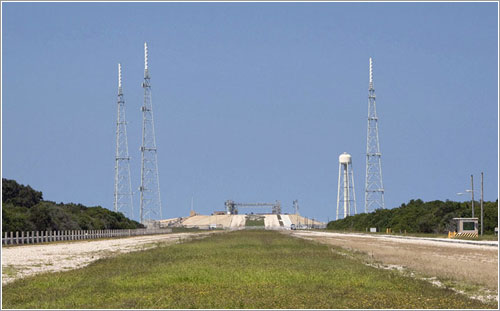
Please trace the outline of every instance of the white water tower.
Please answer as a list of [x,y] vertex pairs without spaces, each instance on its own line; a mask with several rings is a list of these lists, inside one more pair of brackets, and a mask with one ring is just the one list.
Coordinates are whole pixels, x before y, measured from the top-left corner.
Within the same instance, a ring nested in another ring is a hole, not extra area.
[[352,162],[351,156],[345,152],[339,156],[339,168],[338,187],[337,204],[336,219],[339,219],[339,209],[343,207],[343,218],[352,215],[356,215],[356,205],[354,185]]

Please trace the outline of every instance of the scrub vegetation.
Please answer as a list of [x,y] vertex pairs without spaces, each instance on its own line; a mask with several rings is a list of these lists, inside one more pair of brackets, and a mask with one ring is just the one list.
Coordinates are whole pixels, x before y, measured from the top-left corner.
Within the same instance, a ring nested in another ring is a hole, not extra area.
[[2,308],[215,308],[358,308],[362,309],[371,308],[497,308],[496,304],[488,304],[473,300],[447,289],[436,287],[427,282],[406,277],[397,272],[366,266],[360,260],[343,256],[337,248],[288,236],[274,231],[241,231],[214,235],[207,238],[169,246],[160,246],[154,249],[99,260],[84,268],[72,271],[40,275],[16,281],[3,287]]
[[13,180],[2,178],[2,232],[29,231],[77,230],[131,229],[140,228],[145,227],[141,224],[127,218],[121,213],[116,213],[99,206],[93,207],[87,207],[80,204],[75,204],[71,203],[67,204],[48,201],[43,200],[42,193],[33,189],[29,186],[22,185]]
[[[366,231],[371,227],[377,227],[380,231],[385,232],[386,228],[391,228],[393,233],[445,233],[456,230],[456,225],[452,218],[461,217],[471,217],[471,202],[436,201],[424,202],[419,199],[417,200],[412,200],[408,203],[392,209],[379,209],[371,213],[363,213],[351,216],[338,220],[329,222],[326,228],[334,230]],[[484,202],[483,206],[484,210],[484,233],[491,235],[494,233],[494,228],[498,226],[498,199],[494,202]],[[480,205],[478,201],[474,203],[475,217],[480,217]]]

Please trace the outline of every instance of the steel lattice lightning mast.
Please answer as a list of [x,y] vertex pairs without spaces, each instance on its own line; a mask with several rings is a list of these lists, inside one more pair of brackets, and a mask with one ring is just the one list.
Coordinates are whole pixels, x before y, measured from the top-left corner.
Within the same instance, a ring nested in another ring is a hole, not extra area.
[[381,157],[378,132],[378,119],[376,111],[376,98],[373,83],[373,73],[372,58],[369,59],[369,81],[368,120],[367,133],[366,166],[365,200],[365,213],[373,211],[380,208],[385,208],[384,197],[384,190],[382,178]]
[[133,218],[133,194],[131,189],[130,166],[130,159],[128,151],[127,125],[125,114],[125,103],[122,90],[121,64],[118,64],[118,92],[117,109],[116,136],[115,174],[114,195],[114,211],[126,214],[129,218]]
[[157,152],[154,127],[153,112],[151,93],[150,77],[148,67],[148,50],[146,42],[144,45],[145,60],[144,81],[142,85],[144,89],[144,102],[141,109],[143,114],[142,131],[141,160],[141,174],[140,199],[140,219],[141,223],[162,217],[159,181],[157,158]]

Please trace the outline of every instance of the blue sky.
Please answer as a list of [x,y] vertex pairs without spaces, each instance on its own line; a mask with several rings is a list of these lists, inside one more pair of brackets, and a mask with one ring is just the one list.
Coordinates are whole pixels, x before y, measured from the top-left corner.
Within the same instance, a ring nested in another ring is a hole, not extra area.
[[[42,191],[46,200],[113,207],[113,198],[117,76],[117,63],[122,62],[131,162],[132,186],[136,190],[140,183],[140,157],[143,62],[143,42],[148,42],[163,213],[167,217],[187,216],[193,194],[195,211],[205,214],[224,209],[224,201],[230,199],[241,202],[281,201],[285,212],[292,212],[292,200],[298,199],[302,215],[326,221],[335,217],[339,154],[345,151],[352,155],[358,210],[363,209],[364,197],[368,72],[368,58],[373,57],[386,207],[393,208],[412,199],[435,200],[469,200],[456,194],[470,187],[470,174],[474,174],[477,189],[481,171],[485,172],[485,200],[497,200],[498,193],[498,3],[3,3],[2,7],[2,177],[13,179]],[[134,201],[137,216],[139,203],[137,194]]]

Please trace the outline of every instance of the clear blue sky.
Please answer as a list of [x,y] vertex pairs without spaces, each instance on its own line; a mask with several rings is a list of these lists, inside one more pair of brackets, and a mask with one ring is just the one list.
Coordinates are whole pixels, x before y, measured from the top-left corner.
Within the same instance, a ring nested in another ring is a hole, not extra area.
[[[470,174],[474,174],[478,190],[481,170],[485,172],[485,200],[497,200],[498,190],[498,10],[494,3],[3,3],[2,22],[2,111],[2,176],[41,190],[47,200],[113,207],[113,198],[117,76],[117,62],[123,63],[123,80],[127,113],[133,189],[140,185],[140,157],[143,62],[143,42],[148,41],[163,212],[166,217],[187,216],[193,193],[195,211],[206,214],[223,209],[227,199],[243,202],[281,201],[287,213],[292,211],[292,200],[299,199],[301,214],[325,221],[334,218],[337,192],[338,156],[345,151],[352,154],[358,209],[363,209],[364,197],[368,72],[368,58],[373,56],[386,206],[391,209],[412,199],[435,200],[467,200],[471,198],[455,194],[470,188]],[[139,203],[138,194],[134,201],[137,216]]]

